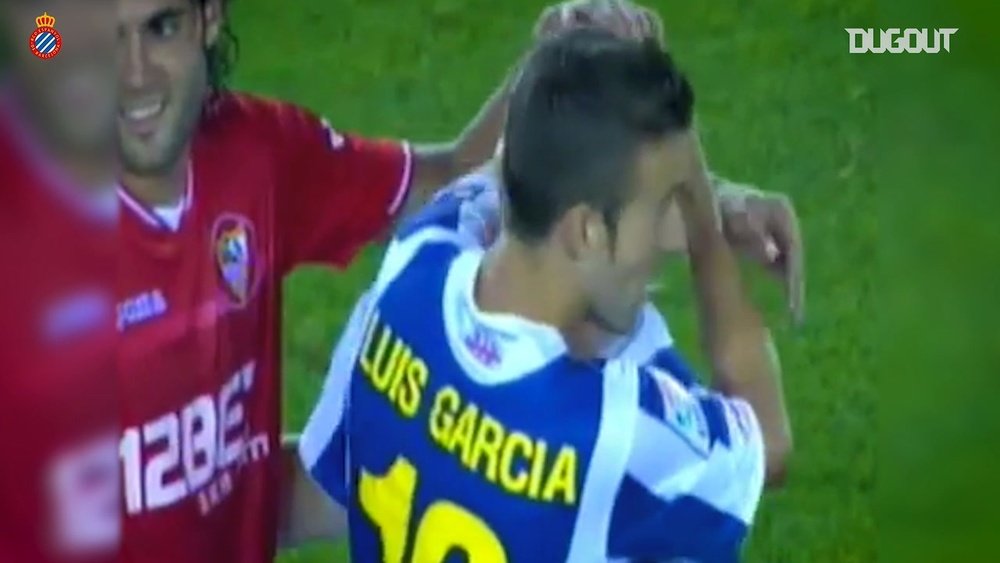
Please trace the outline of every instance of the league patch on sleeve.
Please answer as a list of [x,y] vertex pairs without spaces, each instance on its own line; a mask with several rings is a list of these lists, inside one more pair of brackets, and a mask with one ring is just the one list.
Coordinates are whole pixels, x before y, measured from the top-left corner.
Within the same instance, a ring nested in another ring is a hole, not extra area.
[[707,457],[711,448],[711,438],[708,420],[698,398],[690,392],[679,382],[669,374],[661,370],[653,368],[647,368],[647,372],[655,381],[663,401],[663,420],[672,429],[694,449],[698,452]]
[[752,408],[749,403],[741,399],[727,399],[725,402],[725,413],[728,426],[731,430],[730,435],[739,440],[741,444],[747,444],[759,437],[759,430],[755,415]]

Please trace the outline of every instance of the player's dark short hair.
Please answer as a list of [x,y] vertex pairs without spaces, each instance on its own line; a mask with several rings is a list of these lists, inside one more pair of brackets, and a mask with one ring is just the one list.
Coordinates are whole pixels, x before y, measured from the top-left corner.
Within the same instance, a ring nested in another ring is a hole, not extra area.
[[625,40],[599,29],[578,29],[541,43],[529,57],[511,95],[501,165],[507,208],[505,215],[508,227],[517,238],[528,241],[544,238],[565,211],[582,203],[601,211],[613,234],[620,209],[629,197],[633,165],[641,145],[691,127],[694,98],[692,87],[670,56],[657,43]]

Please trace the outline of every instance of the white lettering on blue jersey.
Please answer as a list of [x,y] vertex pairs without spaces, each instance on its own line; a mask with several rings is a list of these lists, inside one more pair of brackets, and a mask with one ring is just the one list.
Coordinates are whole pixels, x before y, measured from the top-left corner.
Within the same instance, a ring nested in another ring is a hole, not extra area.
[[[514,316],[479,311],[471,294],[484,246],[490,242],[499,217],[495,181],[484,173],[462,179],[404,224],[390,246],[373,287],[359,300],[333,354],[323,392],[302,435],[300,451],[304,464],[323,489],[345,507],[352,498],[352,477],[359,461],[350,457],[361,445],[387,447],[402,427],[393,427],[392,415],[373,419],[384,429],[367,425],[351,432],[351,408],[352,386],[365,384],[355,372],[367,326],[375,311],[407,330],[419,332],[438,325],[446,350],[413,350],[427,357],[431,380],[446,379],[484,405],[513,389],[533,389],[523,404],[544,404],[543,408],[509,405],[517,419],[498,419],[506,426],[529,432],[552,427],[566,408],[567,424],[577,424],[580,411],[570,403],[547,400],[565,393],[594,408],[587,416],[595,431],[580,443],[582,476],[574,516],[561,548],[538,551],[537,561],[583,562],[638,559],[665,560],[687,558],[703,561],[735,561],[752,519],[763,487],[763,444],[756,419],[748,403],[704,389],[674,347],[666,322],[652,304],[646,306],[633,334],[609,350],[610,358],[592,372],[601,385],[586,387],[587,376],[567,378],[555,370],[566,363],[565,346],[557,330]],[[525,549],[518,542],[560,541],[555,520],[532,525],[534,505],[517,507],[521,499],[502,495],[490,511],[516,510],[521,527],[503,540],[509,550]],[[468,468],[455,467],[448,454],[432,447],[427,453],[410,438],[399,448],[418,448],[420,455],[434,457],[434,474],[457,474],[440,493],[480,499],[490,495],[472,480],[475,491],[463,491]],[[438,301],[417,312],[382,306],[384,295],[391,303],[400,302],[400,292],[419,291],[422,297]],[[419,286],[435,268],[446,272],[438,287]],[[352,553],[360,563],[378,559],[378,553]],[[531,536],[548,523],[551,535]],[[564,387],[568,381],[583,382],[582,390]],[[365,549],[366,541],[352,541],[352,549]],[[444,246],[455,252],[427,251]]]

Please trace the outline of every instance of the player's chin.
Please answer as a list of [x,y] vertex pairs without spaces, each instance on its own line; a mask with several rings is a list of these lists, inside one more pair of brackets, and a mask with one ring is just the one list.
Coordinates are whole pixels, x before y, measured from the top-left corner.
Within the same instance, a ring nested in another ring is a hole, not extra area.
[[169,168],[169,158],[161,151],[138,140],[122,137],[120,147],[120,154],[123,167],[130,173],[140,175],[156,175]]
[[619,337],[625,336],[631,333],[635,327],[638,320],[642,302],[636,304],[630,304],[627,308],[623,308],[622,314],[616,315],[613,320],[609,319],[606,327],[609,332]]

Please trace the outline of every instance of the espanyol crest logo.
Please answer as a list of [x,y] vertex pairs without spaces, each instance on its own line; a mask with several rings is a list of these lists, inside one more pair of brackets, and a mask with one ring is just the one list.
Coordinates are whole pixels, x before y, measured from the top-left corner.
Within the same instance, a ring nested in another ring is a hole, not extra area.
[[255,232],[249,220],[242,216],[234,214],[225,214],[218,218],[213,229],[213,252],[219,281],[222,289],[231,302],[239,308],[248,304],[253,296],[261,274],[258,255],[255,248],[257,243]]
[[56,18],[44,12],[42,15],[35,18],[36,29],[29,38],[29,46],[33,54],[42,59],[50,59],[56,56],[60,52],[62,45],[62,39],[60,33],[54,28]]

